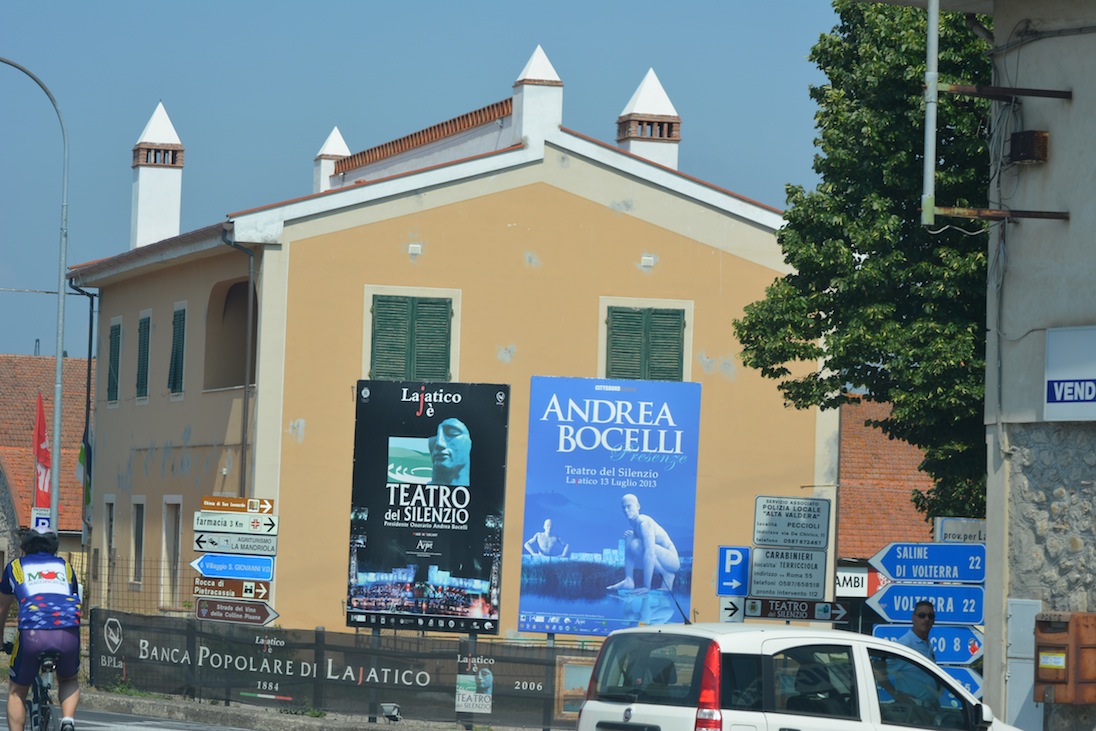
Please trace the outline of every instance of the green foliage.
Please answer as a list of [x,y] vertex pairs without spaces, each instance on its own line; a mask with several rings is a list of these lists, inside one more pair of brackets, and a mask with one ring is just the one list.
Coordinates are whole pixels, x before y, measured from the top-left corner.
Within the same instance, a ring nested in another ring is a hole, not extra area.
[[[835,0],[840,22],[831,34],[821,36],[810,56],[830,82],[809,92],[818,105],[815,169],[822,180],[813,192],[789,185],[784,227],[777,237],[793,273],[776,280],[733,326],[743,346],[743,362],[776,381],[787,403],[799,408],[832,408],[862,398],[893,403],[892,416],[872,425],[925,451],[921,469],[934,479],[934,488],[911,497],[926,519],[939,515],[983,516],[985,508],[985,446],[982,416],[985,348],[986,236],[982,222],[941,219],[940,230],[928,230],[919,224],[923,167],[926,16],[924,9]],[[984,207],[989,187],[987,135],[989,107],[985,101],[942,93],[938,102],[936,199],[941,206]],[[987,45],[970,31],[961,14],[941,14],[939,68],[940,83],[989,84],[992,77]]]

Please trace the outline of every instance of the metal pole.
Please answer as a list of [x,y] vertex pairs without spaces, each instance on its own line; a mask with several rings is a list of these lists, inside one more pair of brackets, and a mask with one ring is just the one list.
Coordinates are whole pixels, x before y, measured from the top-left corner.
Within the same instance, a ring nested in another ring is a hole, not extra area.
[[925,87],[925,120],[923,162],[923,183],[921,223],[926,226],[935,224],[935,178],[938,95],[939,6],[939,0],[928,0]]
[[59,478],[60,472],[63,356],[64,348],[64,326],[65,288],[67,268],[67,222],[69,151],[67,132],[59,106],[54,96],[47,86],[33,73],[21,65],[8,59],[0,57],[0,61],[21,71],[35,82],[45,93],[53,106],[60,124],[63,146],[63,161],[61,219],[58,272],[57,317],[53,427],[51,470],[51,490],[50,523],[54,530],[58,530],[58,508],[60,500]]

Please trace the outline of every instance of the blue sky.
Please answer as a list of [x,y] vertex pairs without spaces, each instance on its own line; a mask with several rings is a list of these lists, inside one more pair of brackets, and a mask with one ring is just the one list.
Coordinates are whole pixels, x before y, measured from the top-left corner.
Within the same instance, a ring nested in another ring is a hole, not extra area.
[[[84,262],[128,251],[132,175],[131,150],[159,101],[163,102],[186,150],[182,208],[183,232],[222,221],[227,213],[311,193],[313,157],[336,125],[352,151],[359,151],[503,99],[539,43],[564,83],[564,126],[597,139],[614,143],[615,121],[649,68],[653,68],[682,119],[679,170],[770,206],[784,208],[786,183],[814,187],[814,107],[807,90],[826,80],[806,58],[820,34],[829,32],[838,20],[827,0],[617,2],[560,0],[541,4],[514,2],[387,2],[253,0],[164,2],[60,0],[0,3],[0,56],[28,68],[52,90],[64,117],[69,139],[68,264]],[[11,289],[57,291],[61,216],[62,142],[56,114],[42,90],[16,68],[0,66],[0,353],[55,354],[56,294],[11,293]],[[65,348],[71,356],[87,356],[88,305],[83,297],[67,297]]]

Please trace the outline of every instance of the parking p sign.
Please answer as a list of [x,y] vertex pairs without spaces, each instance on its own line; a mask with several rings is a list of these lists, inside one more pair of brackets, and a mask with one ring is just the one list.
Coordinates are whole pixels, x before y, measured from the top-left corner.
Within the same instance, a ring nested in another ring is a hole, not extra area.
[[717,572],[717,595],[724,596],[746,596],[748,592],[751,548],[746,546],[720,546],[719,551],[719,560]]
[[32,507],[32,523],[31,527],[36,529],[40,528],[49,529],[51,526],[51,509],[48,507]]

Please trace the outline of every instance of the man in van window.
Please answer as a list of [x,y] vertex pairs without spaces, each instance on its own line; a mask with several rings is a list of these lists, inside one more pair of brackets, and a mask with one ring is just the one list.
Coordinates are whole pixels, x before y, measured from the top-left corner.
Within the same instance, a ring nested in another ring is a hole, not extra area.
[[[907,703],[930,709],[939,707],[940,686],[935,676],[914,663],[901,658],[892,656],[886,663],[886,671],[890,682],[880,682],[881,686],[889,692],[899,703]],[[912,617],[912,628],[896,641],[935,662],[935,655],[929,640],[929,635],[935,619],[934,605],[928,601],[919,601],[915,606]]]
[[911,619],[912,626],[897,642],[918,652],[929,659],[935,662],[935,654],[930,641],[929,636],[935,621],[935,611],[934,606],[930,601],[922,600],[916,603]]

